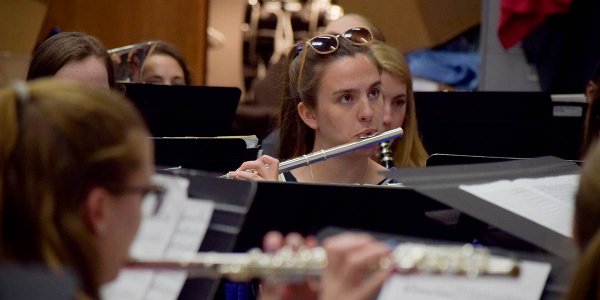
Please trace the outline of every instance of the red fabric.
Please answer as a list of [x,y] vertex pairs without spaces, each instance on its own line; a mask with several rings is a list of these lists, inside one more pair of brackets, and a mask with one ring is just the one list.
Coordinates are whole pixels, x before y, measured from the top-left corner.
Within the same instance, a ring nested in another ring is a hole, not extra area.
[[542,23],[548,15],[566,13],[570,8],[572,0],[501,0],[501,14],[498,31],[498,36],[503,47],[507,49],[513,46],[519,42],[529,33]]

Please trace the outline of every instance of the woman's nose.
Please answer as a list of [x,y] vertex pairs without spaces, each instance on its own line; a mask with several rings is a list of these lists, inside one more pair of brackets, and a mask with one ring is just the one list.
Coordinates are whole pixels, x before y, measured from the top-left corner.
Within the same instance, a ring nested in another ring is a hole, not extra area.
[[359,113],[359,119],[362,121],[369,121],[373,118],[374,110],[373,105],[368,99],[364,99],[366,100],[361,101],[361,105]]

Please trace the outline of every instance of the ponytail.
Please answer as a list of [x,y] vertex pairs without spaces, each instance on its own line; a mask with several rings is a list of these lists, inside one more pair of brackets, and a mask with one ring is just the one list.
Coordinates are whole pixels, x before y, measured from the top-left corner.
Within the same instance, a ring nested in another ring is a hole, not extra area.
[[136,145],[132,143],[129,136],[135,134],[146,137],[148,133],[141,117],[127,100],[115,93],[98,91],[82,85],[53,79],[40,79],[0,89],[0,260],[18,263],[40,263],[56,271],[71,270],[79,277],[82,290],[91,298],[99,298],[98,291],[100,283],[100,264],[94,236],[81,213],[89,191],[94,187],[117,187],[126,183],[132,172],[143,163]]
[[[7,186],[6,180],[6,166],[11,157],[17,142],[19,130],[19,113],[18,111],[19,103],[26,103],[29,97],[27,87],[24,82],[17,82],[13,84],[13,88],[0,91],[0,126],[2,133],[0,136],[0,240],[3,240],[4,235],[2,213],[5,207],[5,186]],[[0,246],[0,257],[3,257],[2,249]]]
[[[279,116],[279,123],[280,133],[278,151],[278,159],[289,159],[309,152],[308,145],[312,146],[314,142],[314,132],[303,122],[298,113],[297,108],[298,104],[302,101],[298,88],[298,83],[295,79],[300,80],[300,77],[291,79],[289,75],[295,73],[296,69],[292,64],[297,54],[297,47],[292,47],[286,56],[282,103]],[[301,55],[306,55],[306,51],[302,51]]]
[[[20,102],[26,102],[27,92],[22,90],[27,88],[22,81],[14,84],[15,88],[3,90],[0,94],[0,128],[2,128],[2,133],[0,136],[0,167],[3,167],[8,160],[10,155],[13,151],[17,140],[18,130],[18,106],[19,101],[18,98],[25,99]],[[21,89],[22,92],[18,92],[17,89]],[[0,181],[0,191],[2,182]]]

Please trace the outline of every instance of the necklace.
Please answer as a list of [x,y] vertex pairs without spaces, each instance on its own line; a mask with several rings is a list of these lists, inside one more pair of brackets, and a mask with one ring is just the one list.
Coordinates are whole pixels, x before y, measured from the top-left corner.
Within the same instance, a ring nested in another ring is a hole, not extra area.
[[315,183],[315,180],[312,168],[312,167],[309,163],[308,167],[309,165],[309,168],[312,180],[312,183]]

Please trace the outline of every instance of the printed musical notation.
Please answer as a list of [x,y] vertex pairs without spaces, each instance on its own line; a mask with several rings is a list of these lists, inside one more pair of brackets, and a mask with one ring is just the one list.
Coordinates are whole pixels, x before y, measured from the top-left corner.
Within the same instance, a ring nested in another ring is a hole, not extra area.
[[407,299],[414,300],[449,300],[460,299],[469,300],[473,299],[508,300],[532,300],[540,298],[547,278],[551,268],[550,264],[530,261],[521,261],[519,265],[520,273],[518,277],[485,276],[474,278],[451,276],[439,276],[427,274],[397,275],[390,278],[385,284],[377,300]]
[[563,175],[561,176],[555,176],[539,178],[526,178],[514,180],[502,180],[488,183],[473,185],[460,185],[461,189],[478,197],[557,232],[564,236],[572,238],[572,219],[574,208],[574,196],[578,185],[579,175]]

